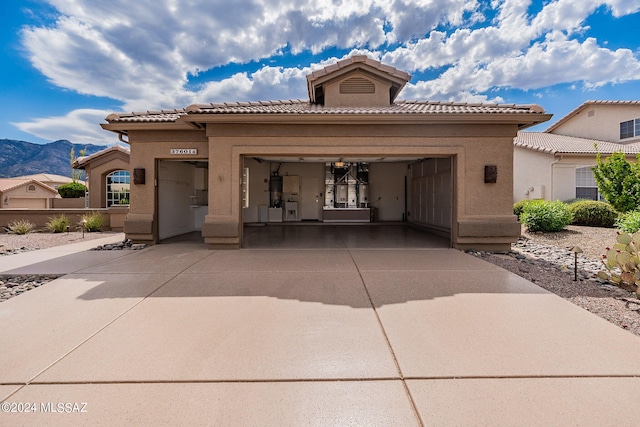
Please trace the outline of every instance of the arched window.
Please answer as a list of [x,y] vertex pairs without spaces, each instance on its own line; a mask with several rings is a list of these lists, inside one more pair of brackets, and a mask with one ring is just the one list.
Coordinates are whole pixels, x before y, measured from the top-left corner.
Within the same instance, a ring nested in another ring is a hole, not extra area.
[[599,200],[601,199],[597,185],[596,181],[595,181],[591,167],[581,167],[576,169],[576,198],[588,199],[595,200]]
[[109,207],[115,205],[129,205],[130,180],[130,175],[129,171],[123,170],[117,170],[106,176],[106,206]]

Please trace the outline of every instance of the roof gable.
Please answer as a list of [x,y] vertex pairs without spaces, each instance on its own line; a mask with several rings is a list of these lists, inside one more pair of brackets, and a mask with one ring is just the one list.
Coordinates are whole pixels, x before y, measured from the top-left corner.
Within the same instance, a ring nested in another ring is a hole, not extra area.
[[37,185],[57,196],[58,192],[54,189],[45,184],[33,179],[17,179],[7,178],[5,179],[0,179],[0,193],[15,189],[20,187],[25,186],[32,184]]
[[129,161],[130,151],[128,148],[120,145],[115,145],[97,152],[89,156],[78,157],[72,166],[77,169],[84,169],[88,166],[94,163],[98,164],[118,158],[125,160],[127,162]]
[[[327,92],[326,91],[327,86],[337,82],[346,80],[347,76],[351,78],[356,77],[367,80],[371,83],[371,79],[388,87],[388,96],[379,99],[385,99],[385,105],[390,105],[395,99],[402,89],[411,78],[408,73],[398,70],[394,67],[388,66],[363,55],[354,55],[322,69],[315,71],[307,76],[307,83],[310,102],[314,104],[325,104]],[[328,104],[335,104],[334,100],[330,100]],[[356,100],[354,106],[360,106]]]
[[574,118],[579,114],[588,108],[592,106],[627,106],[640,107],[640,101],[626,101],[604,100],[590,100],[585,102],[561,118],[543,132],[552,133],[557,129]]

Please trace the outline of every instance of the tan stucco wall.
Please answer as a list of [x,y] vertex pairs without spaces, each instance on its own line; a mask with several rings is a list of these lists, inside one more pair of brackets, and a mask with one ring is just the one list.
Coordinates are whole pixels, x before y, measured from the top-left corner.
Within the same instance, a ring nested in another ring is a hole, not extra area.
[[[240,157],[244,156],[289,155],[293,157],[316,156],[369,156],[378,157],[413,156],[417,158],[439,156],[453,156],[457,167],[454,180],[454,244],[459,247],[508,244],[520,234],[514,227],[517,223],[512,213],[512,140],[516,130],[515,126],[470,125],[338,126],[275,126],[246,125],[208,125],[208,132],[211,142],[210,165],[217,161],[217,170],[210,173],[209,190],[209,211],[203,231],[206,241],[211,244],[237,246],[241,243],[240,216],[240,194],[237,190],[241,183]],[[498,183],[484,184],[484,165],[498,165]]]
[[[294,163],[299,157],[381,157],[390,158],[397,156],[420,158],[435,157],[451,157],[453,164],[453,202],[452,239],[454,246],[461,248],[471,247],[493,249],[506,249],[519,235],[519,226],[512,211],[513,197],[513,139],[517,130],[515,125],[430,124],[373,125],[254,124],[243,123],[209,124],[206,131],[130,131],[131,152],[130,169],[146,168],[146,185],[131,185],[131,209],[123,226],[129,238],[142,241],[157,241],[155,190],[156,159],[196,160],[209,159],[209,210],[202,228],[205,241],[215,247],[240,247],[242,239],[242,217],[241,194],[243,157],[280,156],[291,156]],[[497,184],[484,183],[484,165],[496,165],[498,169]],[[170,156],[170,148],[196,148],[199,154],[188,156]]]
[[554,129],[552,133],[570,136],[617,142],[638,142],[640,138],[630,138],[620,141],[620,122],[640,118],[640,106],[626,105],[590,105],[586,108],[566,122]]
[[[324,86],[325,94],[325,107],[364,106],[390,106],[390,96],[389,92],[391,85],[367,74],[355,72],[342,77],[336,81],[328,83]],[[356,78],[363,78],[374,84],[375,88],[375,93],[359,94],[345,94],[340,92],[340,83],[355,77]]]
[[[208,141],[204,131],[182,131],[178,130],[158,131],[146,131],[142,130],[129,132],[129,140],[131,147],[131,151],[129,167],[131,171],[137,168],[145,169],[145,184],[134,184],[132,176],[130,195],[130,210],[124,222],[124,230],[128,237],[136,241],[157,242],[157,224],[154,220],[156,213],[155,196],[156,198],[157,175],[156,164],[158,159],[173,160],[207,160],[209,156],[209,150]],[[170,150],[174,148],[183,149],[197,149],[197,155],[171,155]]]
[[89,207],[94,208],[102,208],[106,207],[106,176],[110,173],[117,170],[126,170],[131,172],[129,165],[129,156],[121,152],[113,152],[105,155],[88,164],[85,168],[89,191]]

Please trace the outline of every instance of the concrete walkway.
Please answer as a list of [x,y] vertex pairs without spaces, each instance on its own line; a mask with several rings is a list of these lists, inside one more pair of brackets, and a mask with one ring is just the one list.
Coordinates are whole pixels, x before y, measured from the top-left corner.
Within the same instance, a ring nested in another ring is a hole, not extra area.
[[[31,409],[31,413],[0,413],[0,425],[157,424],[249,426],[438,425],[548,425],[639,426],[640,407],[634,403],[640,393],[640,339],[513,274],[461,252],[440,247],[382,249],[380,242],[367,249],[362,241],[341,248],[245,249],[237,251],[214,251],[194,242],[159,245],[140,251],[78,253],[64,260],[73,272],[50,283],[0,304],[0,398],[4,409]],[[42,271],[60,263],[49,260],[13,269],[25,272]]]

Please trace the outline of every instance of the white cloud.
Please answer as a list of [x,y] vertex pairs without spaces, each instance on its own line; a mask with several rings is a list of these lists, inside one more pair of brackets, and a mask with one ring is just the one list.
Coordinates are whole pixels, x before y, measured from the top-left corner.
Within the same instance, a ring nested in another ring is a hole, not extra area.
[[71,112],[64,116],[42,118],[36,119],[30,122],[12,123],[22,131],[30,133],[40,138],[51,141],[61,139],[67,139],[75,143],[81,143],[100,145],[113,145],[115,136],[113,133],[104,130],[97,124],[104,122],[104,118],[111,112],[109,111],[88,109],[79,109]]
[[[607,49],[605,43],[589,36],[586,19],[603,5],[615,17],[639,12],[639,0],[546,0],[535,9],[531,0],[390,0],[190,0],[112,0],[108,2],[90,2],[86,0],[48,0],[61,14],[51,26],[25,28],[22,33],[24,46],[33,65],[57,86],[85,94],[109,97],[120,101],[125,111],[181,107],[194,103],[254,100],[306,98],[306,74],[339,58],[325,58],[322,62],[295,68],[265,66],[252,73],[242,72],[223,79],[209,81],[196,88],[187,85],[189,75],[232,63],[240,64],[277,57],[286,50],[320,53],[331,47],[367,54],[411,73],[440,72],[434,80],[425,81],[415,80],[405,88],[400,98],[501,102],[490,93],[495,88],[535,89],[562,83],[582,82],[582,87],[588,88],[640,78],[640,60],[630,49]],[[76,134],[81,139],[101,140],[105,134],[97,125],[109,112],[89,113],[85,109],[60,117],[39,119],[18,124],[21,129],[49,139],[57,139],[61,134],[53,135],[53,127]]]

